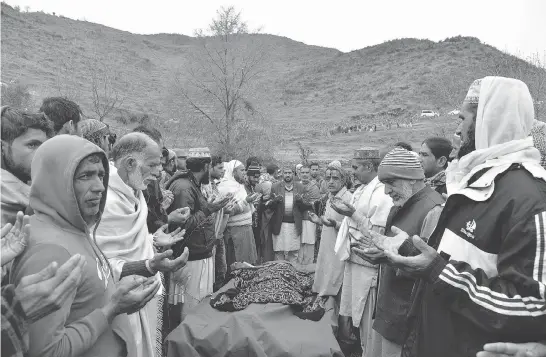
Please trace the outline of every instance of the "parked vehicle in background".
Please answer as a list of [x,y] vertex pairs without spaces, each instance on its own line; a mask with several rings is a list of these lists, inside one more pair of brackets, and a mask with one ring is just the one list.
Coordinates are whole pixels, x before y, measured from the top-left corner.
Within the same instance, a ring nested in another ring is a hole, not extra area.
[[459,115],[460,111],[461,110],[453,110],[447,114],[451,115]]
[[431,110],[422,110],[420,117],[438,117],[439,115],[440,114]]

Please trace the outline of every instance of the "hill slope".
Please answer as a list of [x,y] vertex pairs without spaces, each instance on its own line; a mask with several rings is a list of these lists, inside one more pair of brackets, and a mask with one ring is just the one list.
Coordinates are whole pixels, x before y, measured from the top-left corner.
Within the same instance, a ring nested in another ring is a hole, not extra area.
[[[437,43],[426,40],[405,39],[392,41],[344,54],[338,50],[306,45],[287,38],[269,35],[247,35],[249,43],[258,39],[267,50],[261,73],[256,79],[253,105],[263,112],[273,128],[281,156],[294,157],[296,140],[314,148],[320,158],[329,159],[336,153],[346,156],[352,148],[364,145],[372,138],[365,132],[330,137],[326,135],[329,129],[354,117],[368,118],[374,114],[395,110],[400,115],[393,120],[406,120],[425,108],[446,112],[456,107],[473,79],[492,73],[499,63],[516,63],[520,67],[531,68],[527,63],[506,54],[473,38],[455,38]],[[122,112],[150,114],[163,129],[171,146],[185,146],[196,138],[184,137],[179,124],[167,121],[188,109],[173,104],[173,73],[182,73],[190,58],[197,53],[199,41],[191,37],[173,34],[137,35],[96,24],[39,13],[21,13],[2,3],[2,38],[1,68],[2,82],[18,81],[30,84],[37,103],[47,96],[63,94],[74,98],[87,113],[91,113],[91,91],[89,68],[97,63],[106,63],[116,75],[116,87],[125,93]],[[406,136],[403,130],[394,129],[382,133],[378,143]],[[446,117],[433,124],[442,132],[453,127],[453,119]],[[127,126],[113,120],[115,114],[106,120],[120,131],[128,130]],[[200,138],[199,143],[208,144],[207,138]],[[421,141],[416,137],[410,140]]]

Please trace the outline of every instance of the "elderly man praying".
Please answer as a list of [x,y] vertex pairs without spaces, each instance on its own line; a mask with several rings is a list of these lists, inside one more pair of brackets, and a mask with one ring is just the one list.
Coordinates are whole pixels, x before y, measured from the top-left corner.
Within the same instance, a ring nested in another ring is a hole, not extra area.
[[399,232],[395,236],[377,240],[383,246],[389,265],[398,267],[420,279],[413,293],[411,312],[411,326],[404,342],[404,356],[434,357],[439,356],[494,356],[490,343],[498,342],[529,343],[543,340],[546,335],[546,238],[546,171],[540,165],[540,155],[530,135],[534,121],[533,100],[526,85],[519,80],[499,77],[485,77],[472,84],[463,103],[457,133],[461,139],[458,161],[448,167],[446,182],[449,196],[437,226],[427,244],[410,232]]
[[[385,194],[391,197],[393,205],[386,222],[385,233],[388,237],[399,234],[402,230],[411,235],[418,235],[427,239],[432,233],[438,221],[444,200],[441,194],[425,184],[425,173],[419,160],[413,153],[401,148],[393,148],[384,158],[379,166],[378,173],[378,178],[384,185]],[[384,357],[399,356],[404,339],[408,331],[408,319],[411,294],[415,282],[415,278],[402,273],[395,268],[386,264],[381,264],[380,267],[376,308],[373,326],[374,332],[371,337],[373,352],[369,356],[380,356]],[[377,232],[371,231],[367,232],[364,228],[364,233],[373,236],[381,236]],[[356,247],[355,252],[360,255],[361,250]],[[371,261],[382,262],[381,260],[371,259]]]
[[223,212],[229,216],[223,237],[226,245],[226,260],[228,268],[235,262],[246,262],[252,264],[257,263],[257,254],[252,225],[252,212],[253,208],[252,203],[261,196],[256,193],[248,195],[244,185],[245,179],[245,166],[239,161],[233,160],[224,164],[225,171],[223,179],[219,182],[218,189],[221,195],[225,196],[229,195],[233,197],[232,202]]
[[[149,183],[159,177],[161,151],[157,144],[147,135],[140,133],[130,133],[121,138],[112,151],[113,164],[110,168],[107,199],[101,222],[97,229],[97,242],[100,249],[104,252],[117,279],[133,274],[149,277],[155,276],[160,284],[162,278],[158,272],[169,272],[178,270],[186,264],[188,257],[188,251],[176,259],[171,259],[173,251],[169,249],[161,253],[156,253],[154,246],[154,237],[159,248],[168,247],[183,238],[179,229],[170,234],[162,232],[166,227],[160,228],[153,236],[148,232],[147,219],[148,208],[143,193]],[[128,315],[131,325],[131,331],[126,331],[135,337],[137,357],[161,356],[162,344],[161,333],[156,333],[157,326],[161,326],[163,301],[161,289],[155,297],[141,311]],[[190,210],[185,210],[187,216]]]

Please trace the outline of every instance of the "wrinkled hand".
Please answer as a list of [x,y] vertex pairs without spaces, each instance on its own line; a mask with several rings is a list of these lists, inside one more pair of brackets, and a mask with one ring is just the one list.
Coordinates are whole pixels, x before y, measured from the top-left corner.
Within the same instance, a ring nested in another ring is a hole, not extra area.
[[172,211],[168,216],[168,222],[170,223],[174,223],[178,225],[184,225],[189,218],[191,213],[191,211],[189,207],[183,207]]
[[327,227],[334,227],[335,229],[337,223],[334,219],[328,218],[324,218],[326,217],[322,216],[321,219],[323,225]]
[[484,345],[484,351],[478,353],[476,357],[546,357],[546,344],[533,342],[529,343],[508,343],[500,342],[498,343],[492,343]]
[[56,262],[52,262],[43,270],[35,274],[23,277],[15,289],[15,293],[27,317],[27,321],[31,323],[36,321],[49,314],[61,308],[66,301],[78,287],[80,283],[83,270],[86,264],[85,258],[78,254],[73,256],[60,267]]
[[411,257],[405,257],[400,255],[392,250],[385,250],[385,254],[389,262],[389,264],[399,268],[404,271],[410,273],[418,273],[424,271],[432,262],[438,253],[435,249],[431,247],[418,236],[413,236],[412,239],[414,246],[421,251],[421,254]]
[[320,217],[319,217],[313,212],[308,212],[310,221],[318,225],[322,225],[323,223]]
[[259,193],[253,193],[249,195],[247,195],[246,200],[247,203],[253,203],[260,198],[261,194]]
[[226,206],[231,200],[232,199],[232,195],[227,195],[223,197],[218,197],[217,199],[207,205],[211,213],[214,213],[220,210]]
[[171,233],[165,233],[169,225],[165,225],[161,227],[153,234],[154,246],[162,248],[171,246],[178,242],[182,241],[184,238],[185,230],[181,230],[181,228],[177,228],[176,230]]
[[171,191],[167,190],[162,190],[163,200],[161,203],[162,208],[166,210],[167,209],[170,207],[174,199],[174,195]]
[[233,211],[235,207],[234,203],[230,203],[224,207],[224,209],[223,214],[230,215]]
[[330,204],[332,208],[335,211],[339,214],[343,215],[344,216],[351,217],[354,213],[357,210],[350,204],[345,202],[338,198],[339,199],[332,199]]
[[139,310],[147,304],[156,294],[160,287],[160,282],[155,276],[147,278],[135,275],[123,277],[116,285],[116,289],[111,297],[110,301],[102,310],[106,317],[111,322],[115,316],[125,313],[130,314]]
[[393,226],[391,228],[391,232],[395,234],[395,236],[391,237],[383,235],[373,231],[369,231],[369,233],[375,246],[379,249],[385,251],[389,251],[394,253],[398,253],[399,248],[405,240],[409,238],[408,234],[397,227]]
[[178,270],[186,265],[189,255],[189,251],[187,246],[179,257],[175,259],[171,259],[173,252],[171,249],[161,253],[156,253],[153,258],[149,260],[150,268],[155,272],[159,271],[164,272],[170,272]]
[[280,195],[273,195],[272,193],[273,198],[272,201],[276,203],[280,203],[284,201],[284,197]]
[[29,217],[18,211],[17,215],[15,225],[7,224],[1,229],[1,241],[0,245],[1,249],[0,256],[2,266],[10,262],[25,250],[30,232]]
[[351,245],[351,250],[354,254],[363,259],[373,264],[377,264],[381,262],[385,258],[385,254],[383,250],[379,249],[376,247],[369,247],[361,244],[355,243]]

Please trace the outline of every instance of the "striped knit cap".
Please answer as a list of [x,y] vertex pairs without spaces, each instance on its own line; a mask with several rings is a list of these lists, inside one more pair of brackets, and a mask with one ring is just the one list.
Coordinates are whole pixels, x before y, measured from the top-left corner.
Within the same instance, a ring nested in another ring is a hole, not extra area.
[[424,180],[425,178],[424,171],[418,158],[410,152],[401,148],[395,148],[386,155],[379,166],[378,173],[378,179],[381,181],[397,179],[416,180]]

